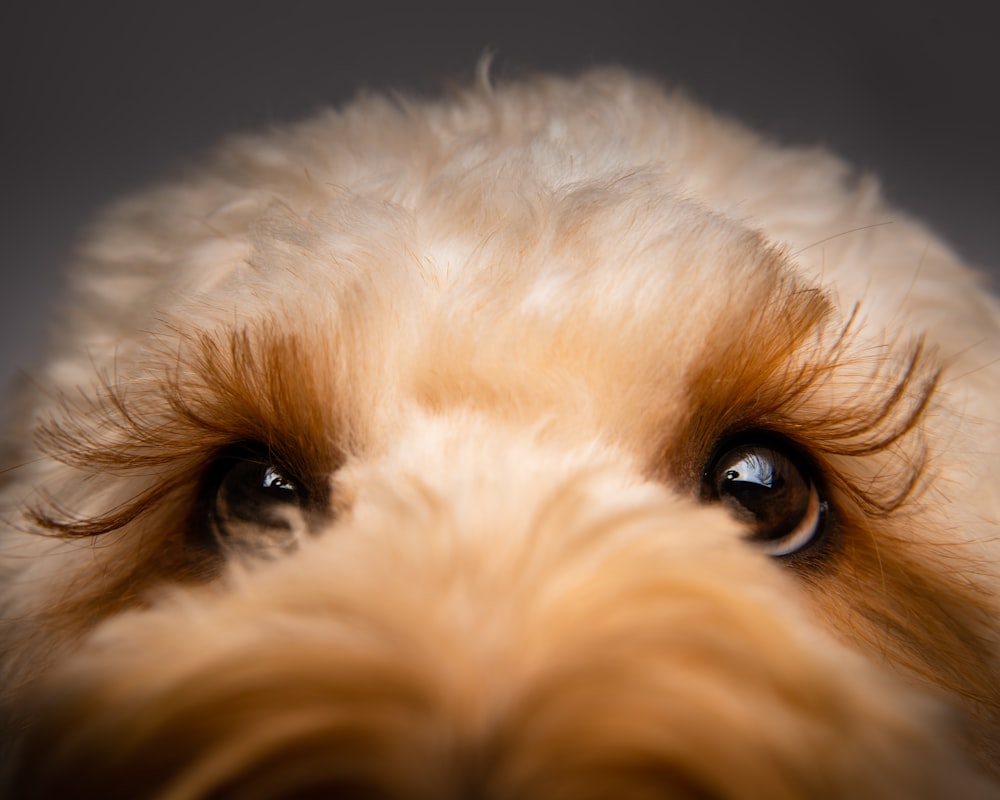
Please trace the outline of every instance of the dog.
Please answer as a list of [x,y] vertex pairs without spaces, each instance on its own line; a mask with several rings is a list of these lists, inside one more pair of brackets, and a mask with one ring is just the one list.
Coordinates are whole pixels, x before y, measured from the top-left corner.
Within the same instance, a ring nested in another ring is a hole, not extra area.
[[980,277],[920,224],[886,204],[875,181],[821,150],[781,147],[645,77],[603,68],[575,77],[545,76],[495,85],[487,74],[439,99],[368,96],[304,122],[230,140],[202,164],[111,209],[83,245],[50,357],[18,399],[8,435],[0,589],[4,785],[9,797],[511,799],[1000,797],[1000,401],[1000,308]]

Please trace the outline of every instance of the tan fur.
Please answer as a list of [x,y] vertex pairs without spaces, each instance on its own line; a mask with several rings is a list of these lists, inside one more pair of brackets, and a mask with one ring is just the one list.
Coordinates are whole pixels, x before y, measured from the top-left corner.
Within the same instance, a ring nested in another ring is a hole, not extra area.
[[[993,477],[1000,472],[1000,310],[973,273],[923,228],[884,204],[874,183],[822,152],[782,149],[645,80],[611,70],[493,87],[487,81],[439,102],[366,98],[298,125],[230,141],[202,169],[113,208],[83,248],[65,324],[9,438],[15,464],[5,475],[0,576],[3,778],[11,796],[134,798],[732,798],[1000,796],[1000,496]],[[704,500],[703,471],[722,441],[743,430],[789,441],[815,469],[832,517],[826,544],[807,557],[782,561],[765,555],[721,506]],[[294,525],[291,545],[244,521],[222,549],[198,538],[212,466],[236,444],[252,442],[322,503]]]

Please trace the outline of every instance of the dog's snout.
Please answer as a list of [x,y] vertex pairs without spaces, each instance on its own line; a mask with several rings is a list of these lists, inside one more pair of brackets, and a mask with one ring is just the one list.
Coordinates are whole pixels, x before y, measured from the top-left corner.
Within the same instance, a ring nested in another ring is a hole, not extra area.
[[[65,774],[93,774],[94,787],[108,782],[90,753],[93,741],[118,741],[115,759],[157,757],[134,786],[119,778],[120,798],[150,781],[167,785],[166,797],[285,797],[289,791],[377,797],[471,797],[484,785],[492,796],[554,797],[564,780],[584,791],[575,761],[590,748],[606,752],[608,777],[625,768],[630,748],[642,746],[648,720],[633,731],[626,708],[644,706],[643,693],[684,681],[677,670],[739,661],[741,645],[728,641],[722,627],[752,629],[753,601],[724,606],[727,586],[744,569],[767,595],[771,566],[738,544],[737,529],[719,510],[700,508],[636,479],[619,466],[572,468],[573,456],[508,437],[492,449],[495,459],[515,462],[533,447],[532,470],[464,468],[461,441],[445,439],[438,464],[425,457],[421,475],[411,472],[405,458],[358,468],[342,478],[358,495],[349,512],[278,560],[234,563],[223,583],[172,593],[146,609],[107,621],[58,680],[61,709],[43,714],[60,731],[81,731],[60,741],[81,768]],[[44,745],[55,732],[39,729],[27,739],[24,764],[42,770]],[[42,772],[24,776],[26,797],[61,791]],[[537,764],[529,752],[541,742],[565,744],[563,754]],[[717,557],[717,581],[690,578],[694,562]],[[656,726],[682,726],[667,704]],[[639,679],[626,674],[650,658]],[[106,713],[92,714],[96,697]]]

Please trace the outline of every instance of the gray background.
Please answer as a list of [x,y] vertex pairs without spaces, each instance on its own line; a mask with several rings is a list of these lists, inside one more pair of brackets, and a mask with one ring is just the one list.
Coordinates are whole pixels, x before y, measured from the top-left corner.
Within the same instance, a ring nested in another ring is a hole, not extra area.
[[495,72],[504,77],[535,69],[573,70],[607,62],[626,64],[680,84],[716,108],[743,118],[776,138],[793,143],[823,143],[881,177],[891,200],[931,222],[969,259],[1000,275],[1000,181],[997,41],[991,4],[869,1],[822,4],[782,2],[610,2],[389,3],[215,1],[18,3],[7,0],[0,13],[0,388],[5,388],[42,353],[47,318],[57,311],[61,281],[77,232],[108,199],[164,175],[226,133],[296,118],[327,104],[343,102],[361,88],[393,88],[432,92],[448,79],[471,77],[477,59],[487,48],[495,51]]

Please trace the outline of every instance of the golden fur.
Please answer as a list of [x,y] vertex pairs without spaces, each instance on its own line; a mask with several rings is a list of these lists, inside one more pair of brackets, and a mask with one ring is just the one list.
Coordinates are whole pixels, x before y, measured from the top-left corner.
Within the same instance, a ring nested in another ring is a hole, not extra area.
[[[230,141],[201,169],[113,208],[82,249],[71,303],[53,351],[11,425],[0,570],[3,780],[11,796],[133,798],[735,798],[1000,796],[1000,491],[1000,307],[945,245],[882,200],[874,183],[821,151],[782,149],[646,80],[609,70],[494,87],[486,80],[439,102],[369,97],[301,124]],[[781,443],[808,472],[827,526],[820,543],[788,556],[770,557],[705,487],[710,464],[727,441],[743,436]],[[239,474],[268,467],[292,478],[296,500],[277,524]]]

